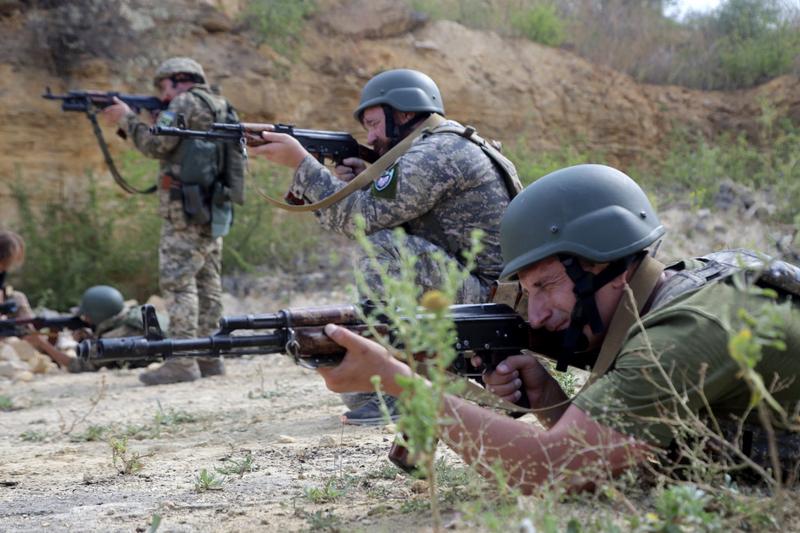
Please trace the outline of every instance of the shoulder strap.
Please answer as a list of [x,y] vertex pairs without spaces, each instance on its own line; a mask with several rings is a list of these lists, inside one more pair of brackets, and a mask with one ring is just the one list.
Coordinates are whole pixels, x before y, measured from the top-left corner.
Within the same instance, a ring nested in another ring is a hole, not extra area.
[[215,122],[224,122],[225,118],[223,114],[227,111],[225,109],[216,107],[210,97],[202,87],[193,87],[188,91],[192,94],[200,98],[212,113]]
[[445,121],[444,117],[434,113],[429,116],[420,126],[352,180],[344,187],[333,194],[313,204],[301,205],[291,205],[271,197],[258,188],[256,189],[259,195],[269,203],[284,210],[295,212],[316,211],[327,207],[341,200],[356,191],[371,183],[376,179],[403,154],[408,150],[414,140],[422,134],[439,125]]
[[656,286],[665,267],[666,266],[648,255],[644,258],[630,281],[610,322],[606,336],[600,349],[600,353],[588,379],[584,385],[583,390],[610,369],[624,342],[628,331],[639,318],[642,310]]
[[502,154],[498,148],[494,146],[492,141],[488,141],[476,133],[475,127],[448,124],[444,124],[431,130],[428,134],[449,133],[453,133],[461,136],[477,145],[499,168],[503,177],[504,183],[509,194],[511,200],[522,191],[523,187],[520,181],[515,167],[511,161]]

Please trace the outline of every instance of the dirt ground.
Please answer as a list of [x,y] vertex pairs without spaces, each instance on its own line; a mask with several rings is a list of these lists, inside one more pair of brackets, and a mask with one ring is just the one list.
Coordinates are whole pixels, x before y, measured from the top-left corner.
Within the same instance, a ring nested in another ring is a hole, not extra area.
[[[0,414],[0,502],[1,530],[24,531],[59,530],[146,531],[154,514],[161,517],[160,531],[263,531],[343,528],[347,530],[402,530],[426,525],[429,512],[407,514],[408,502],[427,495],[413,493],[414,480],[403,479],[385,458],[392,435],[392,427],[364,428],[342,425],[339,415],[345,410],[337,395],[329,392],[315,372],[298,367],[284,355],[268,355],[227,361],[227,375],[167,386],[144,387],[137,381],[138,369],[106,370],[97,373],[44,375],[30,383],[18,383],[0,387],[0,394],[11,398],[13,409]],[[222,479],[218,470],[229,471],[218,490],[200,490],[197,485],[202,468]],[[128,434],[124,455],[113,465],[110,439],[120,440]],[[235,314],[248,302],[226,298],[226,314]],[[139,454],[142,469],[128,474],[119,472]],[[292,305],[308,305],[309,295],[288,298]],[[343,301],[337,293],[326,297]]]
[[[0,412],[0,514],[2,531],[147,531],[155,517],[160,517],[160,531],[299,531],[303,530],[392,531],[430,530],[431,522],[425,483],[403,476],[385,459],[393,433],[392,427],[364,428],[342,425],[340,415],[345,409],[314,372],[299,367],[283,355],[268,355],[227,361],[227,375],[184,384],[144,388],[136,378],[140,370],[113,370],[75,375],[60,373],[40,375],[34,381],[0,385],[0,396],[11,400]],[[300,282],[277,275],[225,280],[240,296],[225,295],[225,314],[273,312],[281,308],[353,301],[346,274],[309,276]],[[678,209],[665,210],[663,219],[680,236],[691,232],[693,249],[685,241],[669,240],[664,248],[666,258],[727,246],[749,246],[769,250],[766,238],[773,233],[758,225],[736,226],[736,212],[701,224]],[[475,527],[451,505],[445,505],[444,522],[448,529],[467,531]],[[441,445],[439,451],[455,480],[449,490],[460,490],[460,462]],[[593,515],[595,508],[577,502],[570,513]],[[517,520],[494,528],[530,531]],[[111,445],[115,443],[118,451],[115,465]],[[533,500],[525,508],[541,505]]]

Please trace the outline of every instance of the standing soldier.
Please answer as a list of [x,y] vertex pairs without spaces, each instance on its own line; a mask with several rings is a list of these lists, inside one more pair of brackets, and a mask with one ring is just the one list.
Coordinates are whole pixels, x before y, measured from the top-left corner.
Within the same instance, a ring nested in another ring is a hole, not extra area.
[[[429,76],[415,70],[397,69],[380,73],[367,82],[353,116],[367,129],[367,141],[381,157],[405,139],[414,136],[409,147],[392,161],[369,188],[357,191],[337,203],[315,212],[324,228],[352,236],[358,214],[366,220],[366,231],[376,250],[378,260],[392,274],[399,271],[400,252],[393,238],[392,228],[403,227],[407,234],[405,248],[417,257],[417,284],[427,290],[441,287],[443,276],[434,258],[439,253],[460,262],[464,251],[469,250],[471,231],[483,230],[483,251],[476,257],[477,266],[460,290],[457,303],[479,303],[489,300],[491,286],[501,271],[498,236],[500,219],[510,200],[520,188],[514,166],[489,143],[476,135],[475,130],[444,118],[444,107],[439,88]],[[287,199],[296,202],[316,202],[335,193],[366,168],[365,161],[349,157],[332,173],[312,156],[291,136],[274,133],[263,133],[268,144],[252,149],[252,153],[262,154],[272,161],[295,168],[295,173]],[[346,422],[356,424],[378,423],[382,420],[376,395],[342,395],[350,410],[344,415]],[[381,291],[381,279],[367,258],[363,258],[359,266],[372,290]]]
[[[213,144],[150,134],[150,125],[144,122],[124,103],[117,99],[116,104],[104,109],[104,115],[108,121],[119,126],[121,135],[130,138],[138,150],[148,157],[160,159],[158,187],[159,213],[163,218],[159,250],[159,283],[171,320],[171,335],[177,339],[210,334],[217,324],[222,312],[221,291],[221,269],[222,237],[229,229],[232,212],[226,197],[227,210],[217,210],[219,194],[228,194],[220,179],[225,158]],[[173,126],[183,123],[191,129],[208,129],[212,123],[236,120],[235,113],[228,102],[209,88],[202,66],[191,58],[173,57],[163,62],[156,71],[154,82],[162,100],[170,104],[156,119],[158,125]],[[223,360],[219,358],[178,358],[169,360],[160,367],[140,374],[140,380],[147,385],[192,381],[202,377],[224,374]]]

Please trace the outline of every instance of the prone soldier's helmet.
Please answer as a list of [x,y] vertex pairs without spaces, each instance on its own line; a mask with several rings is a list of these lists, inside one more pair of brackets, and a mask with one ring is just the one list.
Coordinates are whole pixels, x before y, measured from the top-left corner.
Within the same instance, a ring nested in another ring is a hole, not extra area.
[[[596,305],[595,292],[621,274],[635,261],[644,257],[645,249],[663,236],[665,230],[644,192],[630,177],[618,170],[604,165],[585,164],[569,167],[550,173],[531,184],[512,200],[501,221],[500,234],[501,251],[504,263],[501,279],[516,278],[520,271],[548,257],[558,257],[573,283],[576,300],[569,326],[564,335],[565,354],[559,358],[559,369],[564,370],[572,354],[585,348],[584,326],[589,325],[595,334],[601,334],[605,328]],[[608,265],[601,271],[594,273],[584,270],[579,259]]]
[[596,263],[611,262],[644,249],[661,237],[665,231],[645,193],[630,177],[618,170],[604,165],[583,164],[566,168],[551,173],[534,182],[513,199],[503,216],[500,232],[501,248],[504,264],[501,278],[516,277],[519,271],[549,256],[566,254],[583,258]]
[[408,69],[394,69],[377,74],[366,83],[362,91],[359,104],[353,115],[360,122],[365,109],[371,107],[379,105],[389,106],[398,111],[411,112],[433,112],[445,115],[441,94],[437,85],[430,77],[419,71]]
[[90,288],[85,291],[80,302],[79,314],[87,317],[93,325],[97,325],[119,314],[124,308],[124,300],[122,295],[116,288],[105,285],[98,285]]
[[206,83],[206,77],[202,66],[196,60],[186,57],[172,57],[161,63],[157,69],[153,81],[154,85],[158,86],[162,79],[171,79],[175,82],[184,81],[191,81],[197,83]]

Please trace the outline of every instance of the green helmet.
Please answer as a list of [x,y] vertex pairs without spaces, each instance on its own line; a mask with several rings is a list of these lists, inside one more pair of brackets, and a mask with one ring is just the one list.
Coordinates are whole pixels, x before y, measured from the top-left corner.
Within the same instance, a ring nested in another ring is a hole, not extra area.
[[354,116],[360,123],[363,112],[367,108],[379,105],[388,105],[399,111],[410,112],[433,112],[444,115],[443,101],[439,90],[435,82],[427,75],[419,71],[407,69],[393,69],[378,74],[367,82],[362,91],[359,105],[354,112]]
[[118,290],[113,287],[105,285],[100,285],[89,288],[85,291],[81,299],[79,313],[89,318],[92,324],[97,325],[119,314],[124,308],[124,300],[122,295]]
[[162,62],[156,71],[153,82],[157,87],[161,80],[171,78],[180,74],[185,74],[196,79],[185,81],[195,81],[199,83],[205,83],[206,77],[202,66],[196,60],[186,57],[173,57]]
[[642,250],[666,233],[645,193],[630,177],[618,170],[604,165],[585,164],[569,167],[550,173],[531,184],[510,203],[501,222],[500,237],[504,267],[500,277],[504,279],[515,277],[519,271],[547,257],[559,254],[578,256],[594,262],[605,263],[620,259]]

